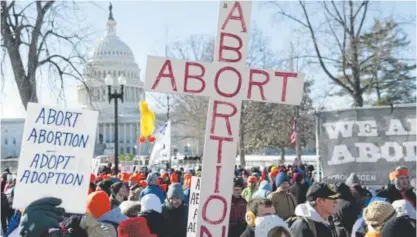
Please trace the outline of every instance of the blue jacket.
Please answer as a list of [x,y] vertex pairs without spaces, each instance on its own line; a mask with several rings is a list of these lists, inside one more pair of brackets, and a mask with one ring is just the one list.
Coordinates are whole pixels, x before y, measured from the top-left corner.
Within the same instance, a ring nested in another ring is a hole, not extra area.
[[162,205],[164,202],[165,196],[163,191],[159,186],[155,185],[149,185],[144,189],[142,190],[140,194],[140,198],[148,194],[155,194],[160,200]]
[[184,190],[184,204],[187,205],[189,204],[190,192],[190,188],[186,188],[188,189]]

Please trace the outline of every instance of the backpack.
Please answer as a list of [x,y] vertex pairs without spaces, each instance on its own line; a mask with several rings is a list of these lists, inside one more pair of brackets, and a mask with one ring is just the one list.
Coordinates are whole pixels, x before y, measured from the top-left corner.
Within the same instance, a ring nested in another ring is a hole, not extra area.
[[317,231],[316,233],[315,223],[311,220],[305,217],[298,216],[294,216],[286,219],[285,221],[288,225],[288,227],[291,227],[296,221],[300,219],[306,223],[307,223],[309,229],[312,233],[314,237],[317,237]]

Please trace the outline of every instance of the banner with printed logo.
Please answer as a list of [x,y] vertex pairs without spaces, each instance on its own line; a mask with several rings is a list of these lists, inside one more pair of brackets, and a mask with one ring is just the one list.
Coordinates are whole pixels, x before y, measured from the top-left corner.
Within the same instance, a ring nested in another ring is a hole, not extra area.
[[413,185],[415,184],[416,170],[416,104],[409,105],[400,105],[392,107],[380,107],[362,108],[334,111],[323,111],[318,114],[319,124],[319,142],[321,162],[323,170],[323,181],[330,183],[341,182],[346,180],[350,173],[356,173],[361,181],[363,185],[386,185],[388,181],[389,173],[399,166],[405,166],[410,168],[410,179]]

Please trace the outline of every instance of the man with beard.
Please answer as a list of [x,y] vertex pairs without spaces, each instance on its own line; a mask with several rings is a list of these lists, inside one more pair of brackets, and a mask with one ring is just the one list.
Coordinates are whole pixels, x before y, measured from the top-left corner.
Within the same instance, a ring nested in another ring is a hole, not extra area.
[[378,192],[376,196],[383,197],[388,199],[390,203],[393,203],[394,201],[404,199],[408,201],[412,204],[415,209],[416,207],[416,196],[414,192],[412,187],[410,187],[409,172],[408,168],[404,167],[398,167],[395,171],[391,172],[390,177],[394,178],[392,184],[389,184],[387,189],[383,189]]
[[186,236],[187,232],[187,228],[188,208],[184,203],[184,194],[180,183],[174,183],[169,186],[167,194],[167,199],[162,209],[162,213],[168,222],[167,231],[171,237],[181,237]]

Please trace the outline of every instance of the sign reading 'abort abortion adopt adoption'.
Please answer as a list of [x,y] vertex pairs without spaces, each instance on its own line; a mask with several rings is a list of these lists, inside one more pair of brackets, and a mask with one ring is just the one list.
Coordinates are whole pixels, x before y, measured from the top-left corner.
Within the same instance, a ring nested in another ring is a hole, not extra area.
[[33,201],[43,197],[54,197],[62,199],[62,205],[68,213],[85,213],[92,160],[94,149],[98,111],[68,109],[64,109],[57,107],[46,106],[34,103],[29,103],[28,106],[22,142],[13,207],[16,208],[25,208]]

